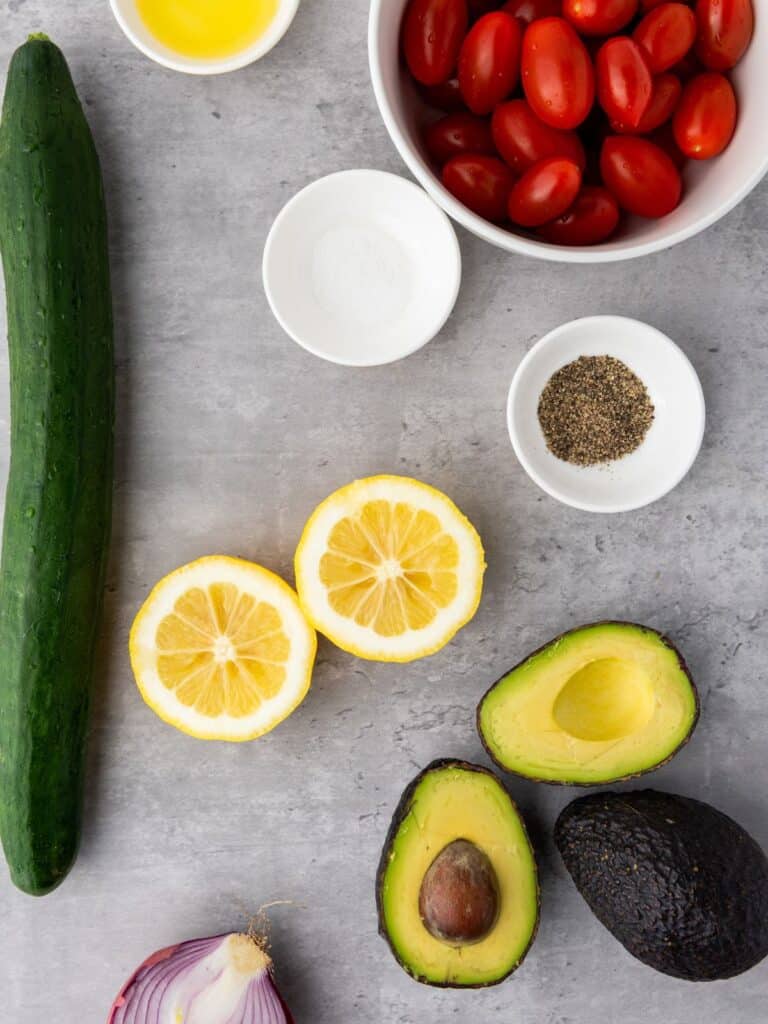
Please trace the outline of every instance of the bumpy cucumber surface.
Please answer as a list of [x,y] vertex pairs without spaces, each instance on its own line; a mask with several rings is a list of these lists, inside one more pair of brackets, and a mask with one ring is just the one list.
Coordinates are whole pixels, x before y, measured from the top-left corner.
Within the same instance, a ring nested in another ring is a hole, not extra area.
[[105,213],[100,168],[91,133],[61,51],[44,37],[32,37],[13,57],[8,74],[0,130],[0,243],[6,286],[11,388],[11,461],[6,495],[0,580],[0,832],[13,883],[36,896],[50,891],[64,879],[76,856],[80,831],[86,735],[111,520],[114,398],[112,316]]

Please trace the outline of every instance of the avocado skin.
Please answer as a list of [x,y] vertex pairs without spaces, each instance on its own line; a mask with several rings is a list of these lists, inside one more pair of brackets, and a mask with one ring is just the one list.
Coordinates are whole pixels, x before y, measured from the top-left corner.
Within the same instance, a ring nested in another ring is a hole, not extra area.
[[476,728],[481,742],[489,758],[506,773],[534,782],[552,786],[565,786],[577,788],[593,788],[600,783],[563,780],[545,779],[522,773],[509,768],[502,764],[486,742],[481,725],[481,712],[484,701],[496,687],[504,681],[509,675],[528,661],[554,644],[573,634],[588,628],[611,625],[629,626],[641,631],[653,634],[676,655],[681,669],[687,678],[693,695],[696,712],[688,733],[667,757],[643,770],[609,780],[612,784],[627,782],[659,769],[671,761],[689,742],[698,724],[701,708],[699,693],[687,664],[681,653],[667,635],[644,625],[623,620],[605,619],[582,625],[562,633],[528,654],[491,685],[478,703],[475,718]]
[[768,858],[741,826],[708,804],[689,798],[648,789],[629,793],[606,792],[576,799],[563,810],[555,826],[555,841],[566,867],[580,892],[598,919],[637,959],[660,972],[689,981],[706,981],[730,978],[751,968],[768,955]]
[[[517,962],[509,971],[492,981],[469,984],[430,981],[417,973],[412,966],[404,960],[390,938],[386,928],[382,897],[383,882],[392,847],[403,821],[409,814],[414,793],[424,777],[432,772],[455,768],[485,774],[500,782],[497,776],[487,768],[463,760],[445,758],[434,760],[421,771],[405,789],[394,813],[383,847],[376,875],[376,899],[379,935],[385,939],[398,964],[415,980],[423,984],[439,988],[474,989],[491,987],[505,980],[521,965],[536,938],[540,919],[540,885],[536,879],[536,921],[528,944]],[[530,838],[523,820],[520,815],[521,826],[530,844]],[[512,801],[513,807],[517,811],[517,805]]]

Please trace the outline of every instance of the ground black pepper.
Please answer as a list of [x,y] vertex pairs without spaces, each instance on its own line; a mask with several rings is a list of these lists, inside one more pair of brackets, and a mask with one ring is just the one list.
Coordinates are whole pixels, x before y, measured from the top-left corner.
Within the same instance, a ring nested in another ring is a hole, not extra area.
[[611,355],[580,357],[557,370],[544,387],[538,403],[538,417],[549,450],[560,459],[581,466],[590,466],[618,459],[636,450],[642,442],[654,419],[654,408],[645,385],[625,364]]

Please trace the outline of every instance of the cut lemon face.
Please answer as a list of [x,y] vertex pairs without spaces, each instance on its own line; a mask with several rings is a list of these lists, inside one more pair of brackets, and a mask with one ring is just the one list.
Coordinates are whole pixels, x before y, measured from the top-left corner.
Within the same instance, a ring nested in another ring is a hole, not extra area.
[[294,591],[274,573],[246,561],[219,555],[200,559],[173,572],[157,583],[136,617],[130,635],[130,658],[137,684],[145,701],[159,716],[182,731],[197,738],[239,741],[254,739],[272,729],[296,708],[308,691],[316,649],[316,635],[303,614]]
[[380,476],[360,480],[336,491],[315,509],[304,530],[294,559],[300,603],[313,625],[341,648],[365,659],[406,662],[437,652],[473,617],[480,601],[485,563],[481,541],[473,526],[444,494],[416,480],[395,476]]

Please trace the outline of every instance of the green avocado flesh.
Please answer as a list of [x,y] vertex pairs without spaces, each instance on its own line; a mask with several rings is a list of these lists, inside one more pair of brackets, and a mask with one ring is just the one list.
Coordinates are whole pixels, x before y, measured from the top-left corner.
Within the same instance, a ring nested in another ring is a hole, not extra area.
[[768,858],[739,824],[705,803],[672,794],[647,790],[629,793],[600,793],[575,800],[562,811],[555,828],[555,840],[565,865],[579,890],[600,922],[639,960],[660,972],[690,981],[725,979],[746,971],[768,955]]
[[539,903],[536,865],[523,821],[501,782],[486,769],[459,761],[436,761],[428,767],[411,783],[399,803],[382,853],[377,883],[380,930],[400,963],[416,980],[438,986],[467,987],[490,985],[501,981],[521,963],[536,933]]
[[604,622],[581,627],[557,638],[527,658],[495,684],[482,699],[478,709],[478,730],[489,753],[502,768],[539,781],[587,785],[615,781],[651,770],[672,756],[689,737],[698,719],[697,691],[678,652],[664,636],[646,627],[623,622]]

